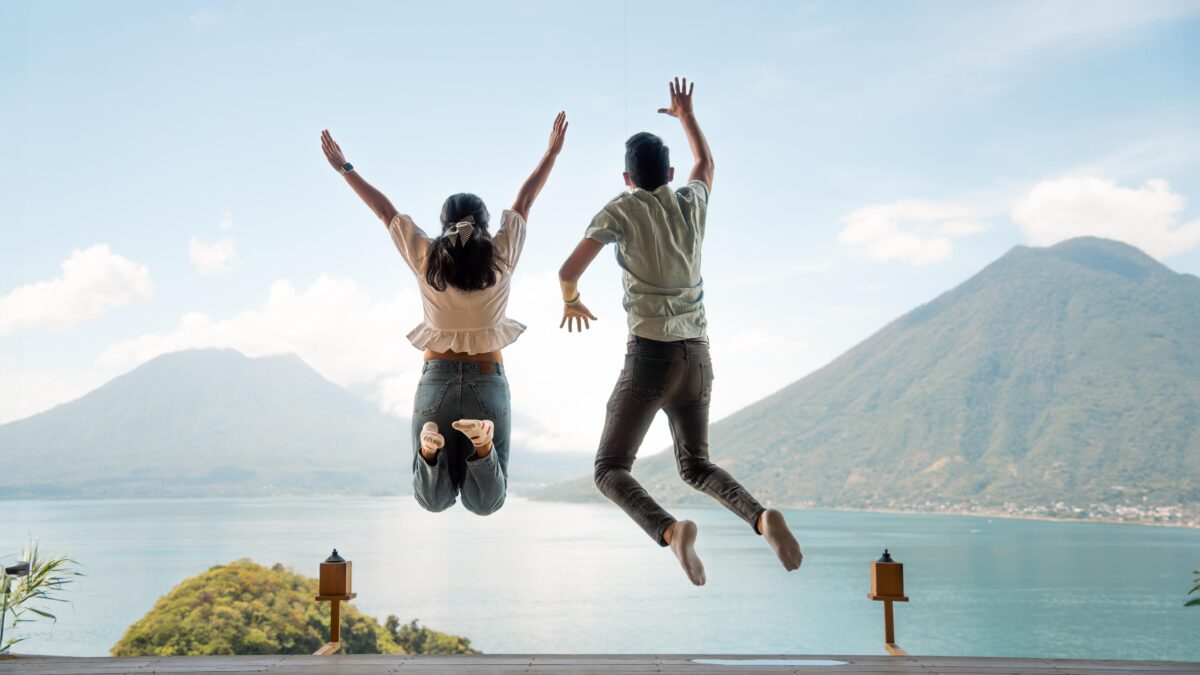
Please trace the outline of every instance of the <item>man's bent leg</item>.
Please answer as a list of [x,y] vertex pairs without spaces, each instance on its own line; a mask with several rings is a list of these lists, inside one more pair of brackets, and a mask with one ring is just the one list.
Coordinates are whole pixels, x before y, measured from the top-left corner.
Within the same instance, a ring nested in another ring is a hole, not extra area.
[[619,506],[653,539],[663,546],[667,546],[662,533],[675,519],[652,498],[630,472],[641,444],[659,408],[653,391],[633,390],[633,369],[638,367],[636,360],[630,356],[608,403],[605,425],[595,463],[595,483],[602,493]]

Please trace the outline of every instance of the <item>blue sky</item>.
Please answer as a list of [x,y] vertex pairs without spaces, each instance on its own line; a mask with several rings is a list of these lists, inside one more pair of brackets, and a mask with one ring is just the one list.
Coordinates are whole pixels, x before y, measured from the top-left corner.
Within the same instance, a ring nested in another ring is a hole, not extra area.
[[[530,219],[530,234],[508,314],[531,329],[507,353],[521,441],[548,450],[592,451],[623,350],[619,276],[611,255],[604,253],[580,287],[601,321],[583,337],[558,333],[556,269],[601,205],[621,190],[621,142],[637,130],[663,135],[682,174],[691,162],[678,123],[658,114],[670,76],[685,75],[696,82],[696,109],[717,161],[704,266],[717,378],[713,415],[725,415],[816,369],[900,314],[955,286],[1016,244],[1042,245],[1084,233],[1129,240],[1180,272],[1200,272],[1200,2],[986,3],[749,2],[745,3],[592,3],[10,2],[0,5],[0,110],[9,149],[0,182],[0,423],[67,401],[165,350],[224,345],[254,355],[292,350],[333,380],[401,415],[410,404],[420,356],[403,337],[421,318],[413,281],[382,227],[323,161],[317,134],[327,126],[363,175],[429,228],[446,194],[476,191],[497,215],[536,163],[557,110],[567,110],[571,125],[564,153]],[[646,449],[662,447],[668,434],[658,426]]]

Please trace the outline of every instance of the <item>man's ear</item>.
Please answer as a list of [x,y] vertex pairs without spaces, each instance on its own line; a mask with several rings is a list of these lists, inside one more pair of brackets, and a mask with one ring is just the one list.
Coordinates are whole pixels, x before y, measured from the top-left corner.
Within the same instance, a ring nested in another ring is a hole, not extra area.
[[670,182],[674,180],[674,168],[673,166],[668,168],[667,181]]
[[632,189],[635,187],[628,172],[622,172],[624,182],[628,188]]

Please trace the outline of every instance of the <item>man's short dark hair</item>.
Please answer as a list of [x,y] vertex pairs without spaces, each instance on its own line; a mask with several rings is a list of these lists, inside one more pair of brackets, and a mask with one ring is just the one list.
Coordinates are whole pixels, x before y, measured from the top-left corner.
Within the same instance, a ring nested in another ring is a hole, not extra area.
[[653,190],[667,183],[670,163],[668,147],[664,145],[662,139],[650,132],[639,132],[626,140],[625,168],[634,186],[646,190]]

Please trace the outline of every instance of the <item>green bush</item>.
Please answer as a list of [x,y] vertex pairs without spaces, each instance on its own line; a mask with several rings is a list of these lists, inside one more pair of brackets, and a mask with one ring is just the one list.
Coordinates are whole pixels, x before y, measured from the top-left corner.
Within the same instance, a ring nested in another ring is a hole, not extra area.
[[[244,559],[216,567],[183,581],[158,601],[146,615],[129,627],[111,652],[115,656],[158,655],[311,654],[327,642],[328,605],[314,601],[318,589],[317,580],[290,571],[278,564],[269,568]],[[352,604],[342,603],[342,651],[348,653],[421,653],[426,645],[436,650],[460,645],[464,650],[452,653],[471,653],[468,639],[419,628],[415,621],[409,626],[428,635],[398,643],[394,631],[382,627],[376,619],[362,614]],[[388,617],[389,626],[400,624],[395,617]]]

